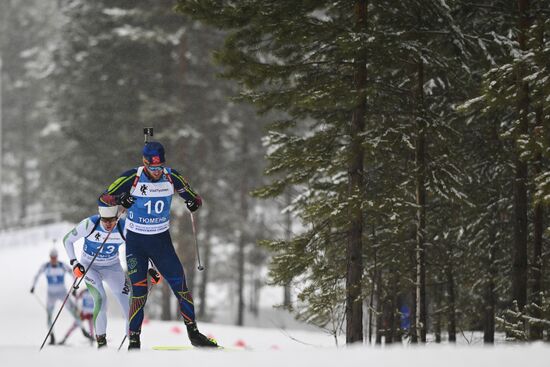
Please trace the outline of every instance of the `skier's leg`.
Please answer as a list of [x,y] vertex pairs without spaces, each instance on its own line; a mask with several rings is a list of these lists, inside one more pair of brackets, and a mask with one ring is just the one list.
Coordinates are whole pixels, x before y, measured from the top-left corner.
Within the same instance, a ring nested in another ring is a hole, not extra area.
[[65,343],[72,333],[78,326],[75,321],[73,323],[69,329],[66,333],[64,337],[61,342],[59,342],[60,345],[65,344]]
[[86,320],[88,321],[89,327],[90,332],[89,332],[91,337],[94,338],[94,331],[93,320],[93,316],[91,315],[87,315]]
[[[52,322],[53,322],[52,318],[55,305],[58,300],[62,302],[64,298],[64,294],[57,292],[48,292],[47,295],[46,307],[48,328],[52,326]],[[50,335],[50,345],[54,345],[55,344],[55,340],[54,329],[52,329]]]
[[102,335],[106,333],[107,303],[105,291],[102,283],[101,276],[96,268],[91,268],[86,275],[85,282],[88,289],[94,300],[93,322],[95,326],[96,335]]
[[[73,317],[78,327],[82,328],[82,323],[79,314],[78,309],[76,305],[70,297],[67,300],[66,305],[69,311]],[[63,298],[58,299],[62,302],[64,298],[64,296],[60,296]]]
[[[46,302],[47,321],[47,325],[49,329],[50,328],[52,324],[52,316],[55,303],[57,299],[54,295],[49,292],[48,291]],[[53,334],[53,329],[52,332]]]
[[[126,238],[126,257],[128,268],[128,274],[130,279],[132,291],[130,301],[129,318],[129,328],[130,338],[133,335],[139,335],[144,315],[144,308],[147,297],[147,280],[148,258],[142,248],[153,243],[147,243],[150,238],[155,236],[137,234],[128,230]],[[132,342],[132,337],[129,341]]]
[[178,300],[180,312],[186,325],[194,324],[195,320],[195,314],[193,300],[189,289],[187,288],[184,270],[173,246],[169,232],[169,230],[155,236],[156,238],[155,245],[150,247],[151,249],[149,255],[159,271],[169,284],[174,294]]
[[213,340],[200,333],[196,324],[194,306],[192,296],[186,284],[184,270],[172,244],[169,232],[166,231],[158,235],[154,235],[160,239],[151,247],[150,257],[159,271],[169,284],[173,292],[176,296],[179,302],[179,311],[183,318],[187,328],[187,332],[192,345],[199,347],[218,347],[217,343]]
[[103,272],[104,279],[113,293],[121,307],[123,315],[126,320],[126,324],[125,333],[128,333],[128,318],[129,314],[130,292],[130,284],[128,279],[124,271],[119,263],[106,267]]

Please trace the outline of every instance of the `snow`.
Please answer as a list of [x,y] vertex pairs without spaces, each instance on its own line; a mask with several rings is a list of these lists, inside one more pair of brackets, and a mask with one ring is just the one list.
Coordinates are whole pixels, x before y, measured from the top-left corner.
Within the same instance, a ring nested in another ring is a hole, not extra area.
[[[416,348],[409,345],[386,347],[335,347],[332,337],[322,332],[273,328],[240,327],[200,322],[199,327],[204,333],[215,337],[221,344],[232,348],[225,351],[214,350],[156,351],[150,348],[156,345],[189,345],[182,322],[173,321],[167,322],[152,320],[144,324],[142,334],[142,351],[130,353],[124,348],[118,353],[117,348],[124,335],[124,324],[117,307],[113,305],[108,322],[108,349],[99,351],[90,345],[81,334],[75,331],[65,346],[46,346],[39,352],[39,347],[47,332],[45,312],[36,298],[45,301],[45,280],[41,279],[37,284],[35,297],[29,293],[33,277],[39,266],[46,260],[52,244],[56,242],[61,261],[65,260],[59,240],[62,234],[72,226],[68,223],[60,223],[53,226],[39,227],[26,230],[0,233],[0,267],[3,271],[4,280],[1,284],[0,315],[0,354],[3,366],[27,366],[32,365],[44,367],[65,365],[90,366],[162,366],[174,363],[196,366],[217,366],[232,367],[255,366],[269,367],[292,366],[362,366],[367,365],[379,367],[394,366],[422,367],[485,366],[516,366],[528,362],[534,365],[543,365],[550,352],[550,348],[545,344],[506,345],[484,348],[479,344],[452,346],[430,344]],[[55,328],[57,339],[61,338],[72,322],[67,312],[63,311]]]

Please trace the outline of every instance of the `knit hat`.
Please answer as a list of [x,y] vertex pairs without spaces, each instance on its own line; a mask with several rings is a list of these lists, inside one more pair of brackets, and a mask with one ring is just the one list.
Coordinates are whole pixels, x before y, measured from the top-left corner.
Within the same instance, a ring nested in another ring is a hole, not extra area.
[[161,164],[165,162],[165,152],[164,148],[161,143],[157,142],[147,142],[143,149],[143,157],[147,162],[149,164],[153,165],[157,165]]

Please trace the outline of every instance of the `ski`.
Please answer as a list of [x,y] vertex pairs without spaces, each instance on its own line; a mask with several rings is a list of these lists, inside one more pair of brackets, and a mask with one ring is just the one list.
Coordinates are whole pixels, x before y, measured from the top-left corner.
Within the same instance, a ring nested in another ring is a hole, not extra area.
[[231,351],[242,350],[240,349],[232,348],[228,348],[220,346],[216,348],[208,347],[195,347],[187,345],[183,346],[164,346],[161,345],[157,346],[153,346],[152,348],[153,350],[164,351],[175,351],[196,350],[222,350]]

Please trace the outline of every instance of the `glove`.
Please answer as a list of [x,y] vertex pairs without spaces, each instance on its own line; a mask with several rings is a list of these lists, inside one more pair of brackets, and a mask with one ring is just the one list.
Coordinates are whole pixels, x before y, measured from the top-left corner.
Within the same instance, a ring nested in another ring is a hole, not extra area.
[[83,265],[79,263],[76,259],[72,259],[70,262],[71,265],[73,265],[73,273],[76,278],[79,278],[83,276],[85,272],[85,269]]
[[115,201],[117,205],[122,205],[123,207],[127,209],[131,207],[135,202],[135,197],[134,197],[127,192],[125,192],[115,197]]
[[192,212],[196,211],[202,204],[202,199],[201,197],[197,195],[193,200],[190,200],[186,201],[186,205],[188,209]]
[[154,268],[150,268],[148,271],[148,272],[151,277],[151,283],[154,285],[158,284],[162,281],[162,277],[160,273],[155,269]]
[[33,287],[35,286],[31,287],[30,292],[30,293],[34,293],[35,288]]

